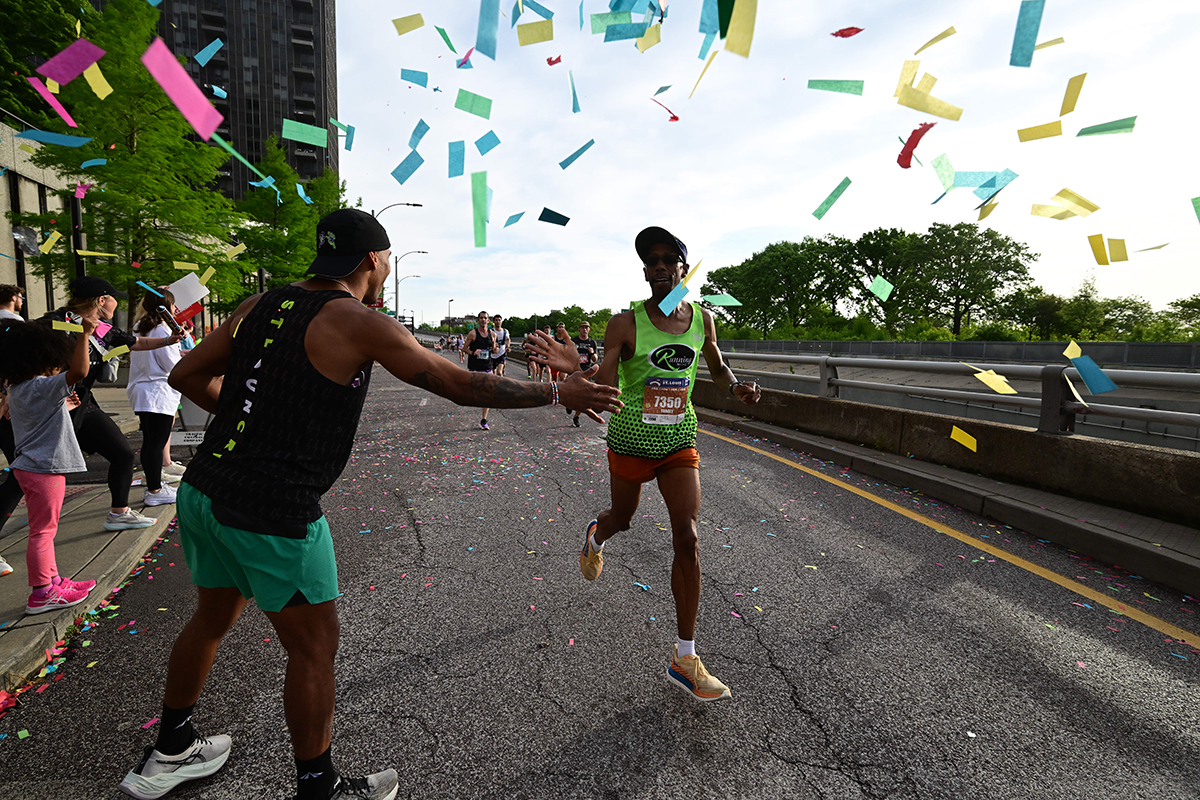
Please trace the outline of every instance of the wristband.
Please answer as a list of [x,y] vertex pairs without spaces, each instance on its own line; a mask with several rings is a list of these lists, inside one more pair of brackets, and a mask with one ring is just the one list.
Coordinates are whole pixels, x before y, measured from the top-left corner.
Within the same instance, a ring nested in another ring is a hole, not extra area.
[[551,405],[555,406],[559,405],[559,392],[558,387],[556,382],[550,382],[550,386],[552,390],[552,401]]
[[739,380],[736,380],[729,385],[728,390],[732,397],[737,397],[734,390],[736,386],[743,385],[743,382]]

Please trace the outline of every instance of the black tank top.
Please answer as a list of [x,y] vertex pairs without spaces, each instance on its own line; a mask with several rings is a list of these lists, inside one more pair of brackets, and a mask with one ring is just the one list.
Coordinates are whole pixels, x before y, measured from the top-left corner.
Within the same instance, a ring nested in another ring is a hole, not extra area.
[[349,386],[338,385],[321,374],[309,361],[304,345],[308,324],[328,301],[352,296],[341,290],[309,291],[292,285],[267,292],[233,332],[232,351],[218,402],[218,410],[195,457],[188,467],[186,481],[212,498],[213,514],[220,523],[259,533],[304,539],[307,524],[321,518],[320,499],[342,472],[349,457],[369,383],[371,366],[369,362]]
[[[467,366],[469,371],[488,371],[492,369],[490,352],[495,340],[495,334],[490,332],[484,337],[476,327],[474,331],[475,339],[471,342],[470,347]],[[484,350],[488,353],[483,358],[476,358],[475,353],[479,350]]]

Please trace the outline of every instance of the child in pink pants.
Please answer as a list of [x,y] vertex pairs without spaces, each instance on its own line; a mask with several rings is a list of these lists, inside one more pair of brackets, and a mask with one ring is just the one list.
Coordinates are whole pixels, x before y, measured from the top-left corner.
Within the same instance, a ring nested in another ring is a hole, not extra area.
[[26,496],[29,525],[27,564],[31,592],[25,613],[39,614],[80,604],[95,585],[95,581],[75,582],[58,574],[53,543],[64,498],[67,473],[87,470],[68,412],[74,385],[83,379],[90,369],[88,339],[96,324],[98,309],[82,320],[83,331],[74,341],[42,322],[11,324],[0,331],[0,381],[7,385],[8,412],[13,423],[16,457],[10,466]]

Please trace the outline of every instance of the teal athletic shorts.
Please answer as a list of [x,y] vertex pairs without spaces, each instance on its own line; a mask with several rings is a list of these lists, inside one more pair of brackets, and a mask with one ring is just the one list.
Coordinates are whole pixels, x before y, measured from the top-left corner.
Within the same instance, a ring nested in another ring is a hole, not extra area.
[[211,498],[185,481],[178,488],[177,509],[182,546],[194,585],[205,588],[237,588],[245,599],[255,598],[260,610],[279,613],[300,591],[311,605],[335,599],[339,594],[334,550],[329,526],[324,516],[308,525],[306,539],[296,539],[255,533],[223,525],[212,515]]

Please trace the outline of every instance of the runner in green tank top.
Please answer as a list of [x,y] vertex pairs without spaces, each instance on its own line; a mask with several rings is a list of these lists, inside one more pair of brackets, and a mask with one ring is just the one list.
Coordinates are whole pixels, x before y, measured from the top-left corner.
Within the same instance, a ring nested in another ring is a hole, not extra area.
[[[606,330],[604,359],[594,381],[620,387],[625,408],[610,419],[608,429],[611,505],[587,526],[579,563],[585,579],[593,580],[602,572],[602,545],[616,533],[629,529],[640,500],[642,484],[656,479],[670,515],[674,554],[670,581],[676,605],[678,637],[667,678],[701,702],[730,698],[730,689],[710,674],[695,654],[694,634],[701,588],[697,525],[700,499],[699,459],[695,449],[697,424],[690,397],[702,351],[714,381],[746,404],[756,404],[762,395],[757,384],[739,382],[725,363],[716,343],[716,330],[711,314],[693,303],[680,303],[667,315],[659,307],[688,271],[686,247],[665,229],[650,226],[636,237],[635,246],[651,289],[651,298],[610,319]],[[574,346],[553,354],[553,367],[568,373],[579,368]]]

